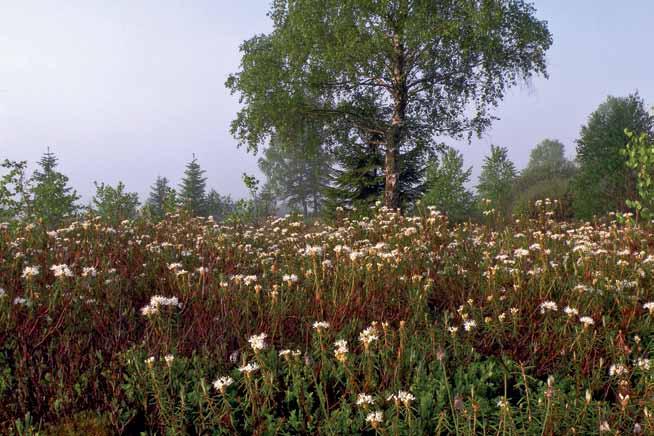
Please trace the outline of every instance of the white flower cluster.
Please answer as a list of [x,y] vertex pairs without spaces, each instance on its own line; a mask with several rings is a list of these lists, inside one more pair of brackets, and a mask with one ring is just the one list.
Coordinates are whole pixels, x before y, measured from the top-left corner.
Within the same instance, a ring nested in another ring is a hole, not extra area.
[[347,355],[349,351],[347,346],[347,342],[348,341],[340,339],[342,340],[338,340],[334,343],[335,347],[334,353],[337,360],[341,362],[343,362],[347,359]]
[[300,357],[302,353],[301,352],[300,350],[296,350],[284,349],[279,352],[279,356],[282,357],[286,358],[293,357]]
[[359,336],[359,341],[363,344],[365,349],[367,350],[371,343],[378,340],[379,338],[377,329],[375,325],[371,325],[362,331]]
[[514,257],[519,258],[529,256],[529,250],[521,248],[519,248],[514,250]]
[[356,405],[360,406],[364,406],[373,405],[375,401],[374,402],[374,398],[371,395],[363,393],[359,393],[357,398]]
[[407,407],[409,407],[410,403],[415,400],[415,397],[411,393],[406,391],[401,390],[396,394],[391,394],[391,395],[387,397],[387,401],[401,402],[402,403]]
[[150,316],[158,313],[162,306],[168,306],[177,307],[181,308],[182,306],[177,297],[170,297],[170,298],[157,295],[151,297],[149,304],[140,309],[143,316]]
[[314,329],[319,331],[327,329],[331,326],[330,325],[328,322],[324,321],[317,321],[313,323],[313,329]]
[[247,286],[253,285],[258,280],[256,275],[248,275],[243,278],[243,283]]
[[61,264],[57,265],[52,265],[50,269],[54,273],[55,277],[59,278],[62,277],[72,277],[74,274],[66,264]]
[[609,375],[611,376],[615,376],[619,377],[624,375],[628,373],[628,369],[625,365],[621,364],[614,364],[610,366],[609,371]]
[[176,271],[182,269],[183,269],[183,267],[182,263],[171,263],[167,266],[170,271]]
[[[569,306],[566,306],[564,309],[564,313],[568,315],[569,317],[573,317],[579,314],[578,310]],[[542,308],[542,305],[541,306]]]
[[367,422],[373,427],[377,427],[383,420],[383,412],[381,411],[370,412],[366,417],[366,422]]
[[84,267],[83,269],[82,276],[85,277],[96,277],[97,273],[97,271],[95,267]]
[[556,303],[552,301],[546,301],[542,303],[539,305],[541,314],[543,314],[547,311],[557,311],[558,307]]
[[476,321],[474,320],[466,320],[465,322],[464,320],[463,326],[464,330],[468,332],[474,329],[477,325]]
[[252,362],[238,368],[239,372],[244,373],[247,375],[258,370],[260,368],[258,364],[254,362]]
[[155,363],[156,359],[154,356],[147,357],[144,361],[148,368],[153,368],[153,367]]
[[37,266],[26,266],[23,271],[22,276],[24,278],[30,279],[31,278],[38,275],[39,273],[39,267]]
[[266,348],[265,339],[267,338],[267,334],[266,333],[262,333],[258,335],[254,335],[249,338],[248,341],[251,347],[255,352]]
[[214,388],[222,393],[224,393],[227,387],[233,384],[235,382],[234,381],[231,377],[227,376],[222,376],[215,380],[213,383]]
[[579,318],[579,321],[585,326],[591,326],[595,324],[594,319],[588,316],[583,316]]
[[289,285],[298,281],[298,276],[295,274],[284,274],[282,278],[283,281],[288,283]]
[[309,256],[313,257],[322,255],[322,247],[318,246],[311,246],[307,245],[305,249],[303,251],[305,256]]

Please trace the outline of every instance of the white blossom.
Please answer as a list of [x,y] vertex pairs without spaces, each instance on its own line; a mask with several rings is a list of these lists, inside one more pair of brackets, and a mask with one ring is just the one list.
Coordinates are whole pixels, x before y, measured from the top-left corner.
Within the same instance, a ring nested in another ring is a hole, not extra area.
[[363,393],[359,393],[357,398],[356,403],[358,406],[362,406],[373,405],[374,403],[374,399],[371,395]]
[[73,273],[68,266],[69,265],[64,264],[61,264],[57,265],[52,265],[50,269],[54,273],[55,277],[72,277]]
[[39,267],[37,266],[26,266],[23,271],[22,276],[24,278],[30,279],[31,278],[38,275],[39,273]]
[[234,383],[234,381],[231,377],[227,376],[222,376],[217,379],[213,382],[213,386],[214,388],[222,393],[224,393],[226,388]]
[[267,334],[266,333],[262,333],[260,334],[251,336],[248,341],[251,347],[255,352],[266,348],[265,339],[267,338]]
[[586,326],[591,326],[595,324],[594,319],[588,316],[583,316],[579,318],[579,321]]
[[469,332],[470,331],[474,329],[477,325],[476,321],[471,319],[472,320],[468,320],[464,321],[463,326],[464,330]]
[[337,360],[341,362],[343,362],[347,359],[347,355],[349,351],[347,346],[347,342],[348,341],[340,339],[342,340],[338,340],[334,343],[335,347],[334,353]]
[[238,369],[241,373],[245,373],[246,375],[256,371],[260,368],[258,364],[254,362],[252,362],[245,365],[238,368]]
[[546,301],[542,303],[541,303],[539,307],[540,307],[541,314],[543,314],[547,311],[557,311],[558,307],[556,303],[552,301]]
[[321,331],[320,330],[328,329],[330,326],[330,324],[328,322],[324,321],[317,321],[313,323],[313,329]]
[[370,412],[366,417],[366,422],[368,422],[371,426],[375,427],[379,425],[383,420],[383,412],[381,411],[373,411],[375,412]]

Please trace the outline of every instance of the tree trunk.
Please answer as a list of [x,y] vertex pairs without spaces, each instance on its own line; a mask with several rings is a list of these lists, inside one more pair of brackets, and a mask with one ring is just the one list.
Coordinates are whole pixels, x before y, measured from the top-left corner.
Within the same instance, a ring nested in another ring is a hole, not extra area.
[[398,151],[399,147],[397,143],[393,141],[390,137],[387,141],[385,157],[385,176],[384,199],[384,204],[386,207],[394,209],[399,207],[399,194],[397,186],[399,175]]
[[400,201],[398,189],[399,175],[399,152],[402,141],[404,138],[406,113],[408,96],[408,92],[405,74],[405,56],[403,44],[401,43],[399,35],[396,33],[393,37],[393,89],[392,96],[394,103],[394,108],[390,127],[387,132],[386,139],[384,205],[389,208],[395,209],[400,206]]

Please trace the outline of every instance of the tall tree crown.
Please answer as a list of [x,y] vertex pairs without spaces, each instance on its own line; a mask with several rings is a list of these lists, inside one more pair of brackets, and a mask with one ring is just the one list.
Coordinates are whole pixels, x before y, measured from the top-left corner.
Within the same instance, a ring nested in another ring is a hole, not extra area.
[[46,152],[42,156],[38,163],[40,169],[36,169],[33,174],[33,179],[38,180],[42,179],[53,173],[58,165],[58,159],[54,153],[47,147]]
[[651,136],[653,132],[654,119],[649,113],[644,102],[637,92],[626,97],[617,97],[609,96],[589,117],[586,125],[582,127],[577,144],[577,159],[579,171],[573,184],[575,209],[581,217],[586,218],[611,211],[622,210],[626,208],[625,200],[634,198],[636,181],[633,171],[626,166],[626,157],[620,153],[629,140],[625,133],[625,128],[638,135],[644,133]]
[[462,136],[466,134],[481,133],[491,122],[490,110],[502,99],[507,88],[535,74],[546,75],[545,53],[552,41],[546,23],[535,18],[532,4],[519,0],[275,0],[272,6],[273,31],[267,35],[259,35],[243,43],[241,70],[227,79],[227,87],[239,95],[244,106],[232,124],[232,133],[251,150],[257,150],[273,132],[278,135],[293,135],[304,118],[313,116],[329,126],[361,130],[384,138],[386,203],[398,204],[399,148],[427,141],[434,135]]
[[511,203],[513,188],[513,184],[517,175],[514,163],[508,158],[508,148],[491,145],[491,150],[489,155],[485,157],[478,183],[477,188],[478,193],[481,198],[491,200],[494,207],[504,214],[508,214]]
[[545,179],[551,179],[557,177],[570,177],[574,174],[575,168],[574,163],[565,157],[565,146],[558,140],[545,139],[538,144],[535,148],[531,150],[529,161],[525,169],[521,172],[520,176],[524,181],[533,182]]
[[271,193],[277,198],[292,208],[300,207],[306,217],[310,209],[314,214],[319,212],[323,201],[323,190],[326,185],[330,169],[330,157],[320,141],[319,133],[314,131],[314,141],[308,134],[301,146],[297,144],[287,144],[273,138],[259,161],[259,167],[266,176]]
[[446,213],[451,221],[462,221],[471,217],[473,210],[473,196],[466,186],[470,179],[472,172],[472,167],[464,168],[464,160],[462,154],[453,148],[448,147],[443,152],[438,160],[434,159],[428,166],[426,180],[427,190],[421,201],[426,206],[434,206],[440,211]]

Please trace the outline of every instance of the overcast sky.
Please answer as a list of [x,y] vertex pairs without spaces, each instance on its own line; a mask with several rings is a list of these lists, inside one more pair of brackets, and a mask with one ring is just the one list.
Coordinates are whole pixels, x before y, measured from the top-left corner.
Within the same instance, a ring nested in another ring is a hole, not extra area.
[[[242,172],[256,172],[256,158],[239,149],[227,130],[238,108],[238,101],[223,86],[228,73],[237,71],[240,58],[238,47],[243,40],[272,29],[266,14],[270,0],[146,0],[0,0],[0,159],[28,160],[32,165],[49,145],[60,158],[62,171],[70,177],[72,185],[89,200],[95,180],[113,184],[122,179],[130,190],[145,195],[157,175],[166,176],[177,184],[185,166],[194,152],[207,172],[210,186],[237,197],[246,195],[241,179]],[[555,42],[548,54],[550,80],[538,79],[512,90],[495,113],[501,118],[481,140],[454,145],[464,152],[467,164],[475,166],[475,175],[491,144],[506,146],[519,169],[526,164],[530,149],[543,138],[561,139],[572,157],[580,126],[607,95],[623,96],[638,89],[648,106],[654,105],[654,59],[652,55],[654,0],[535,0],[539,18],[547,20]]]

